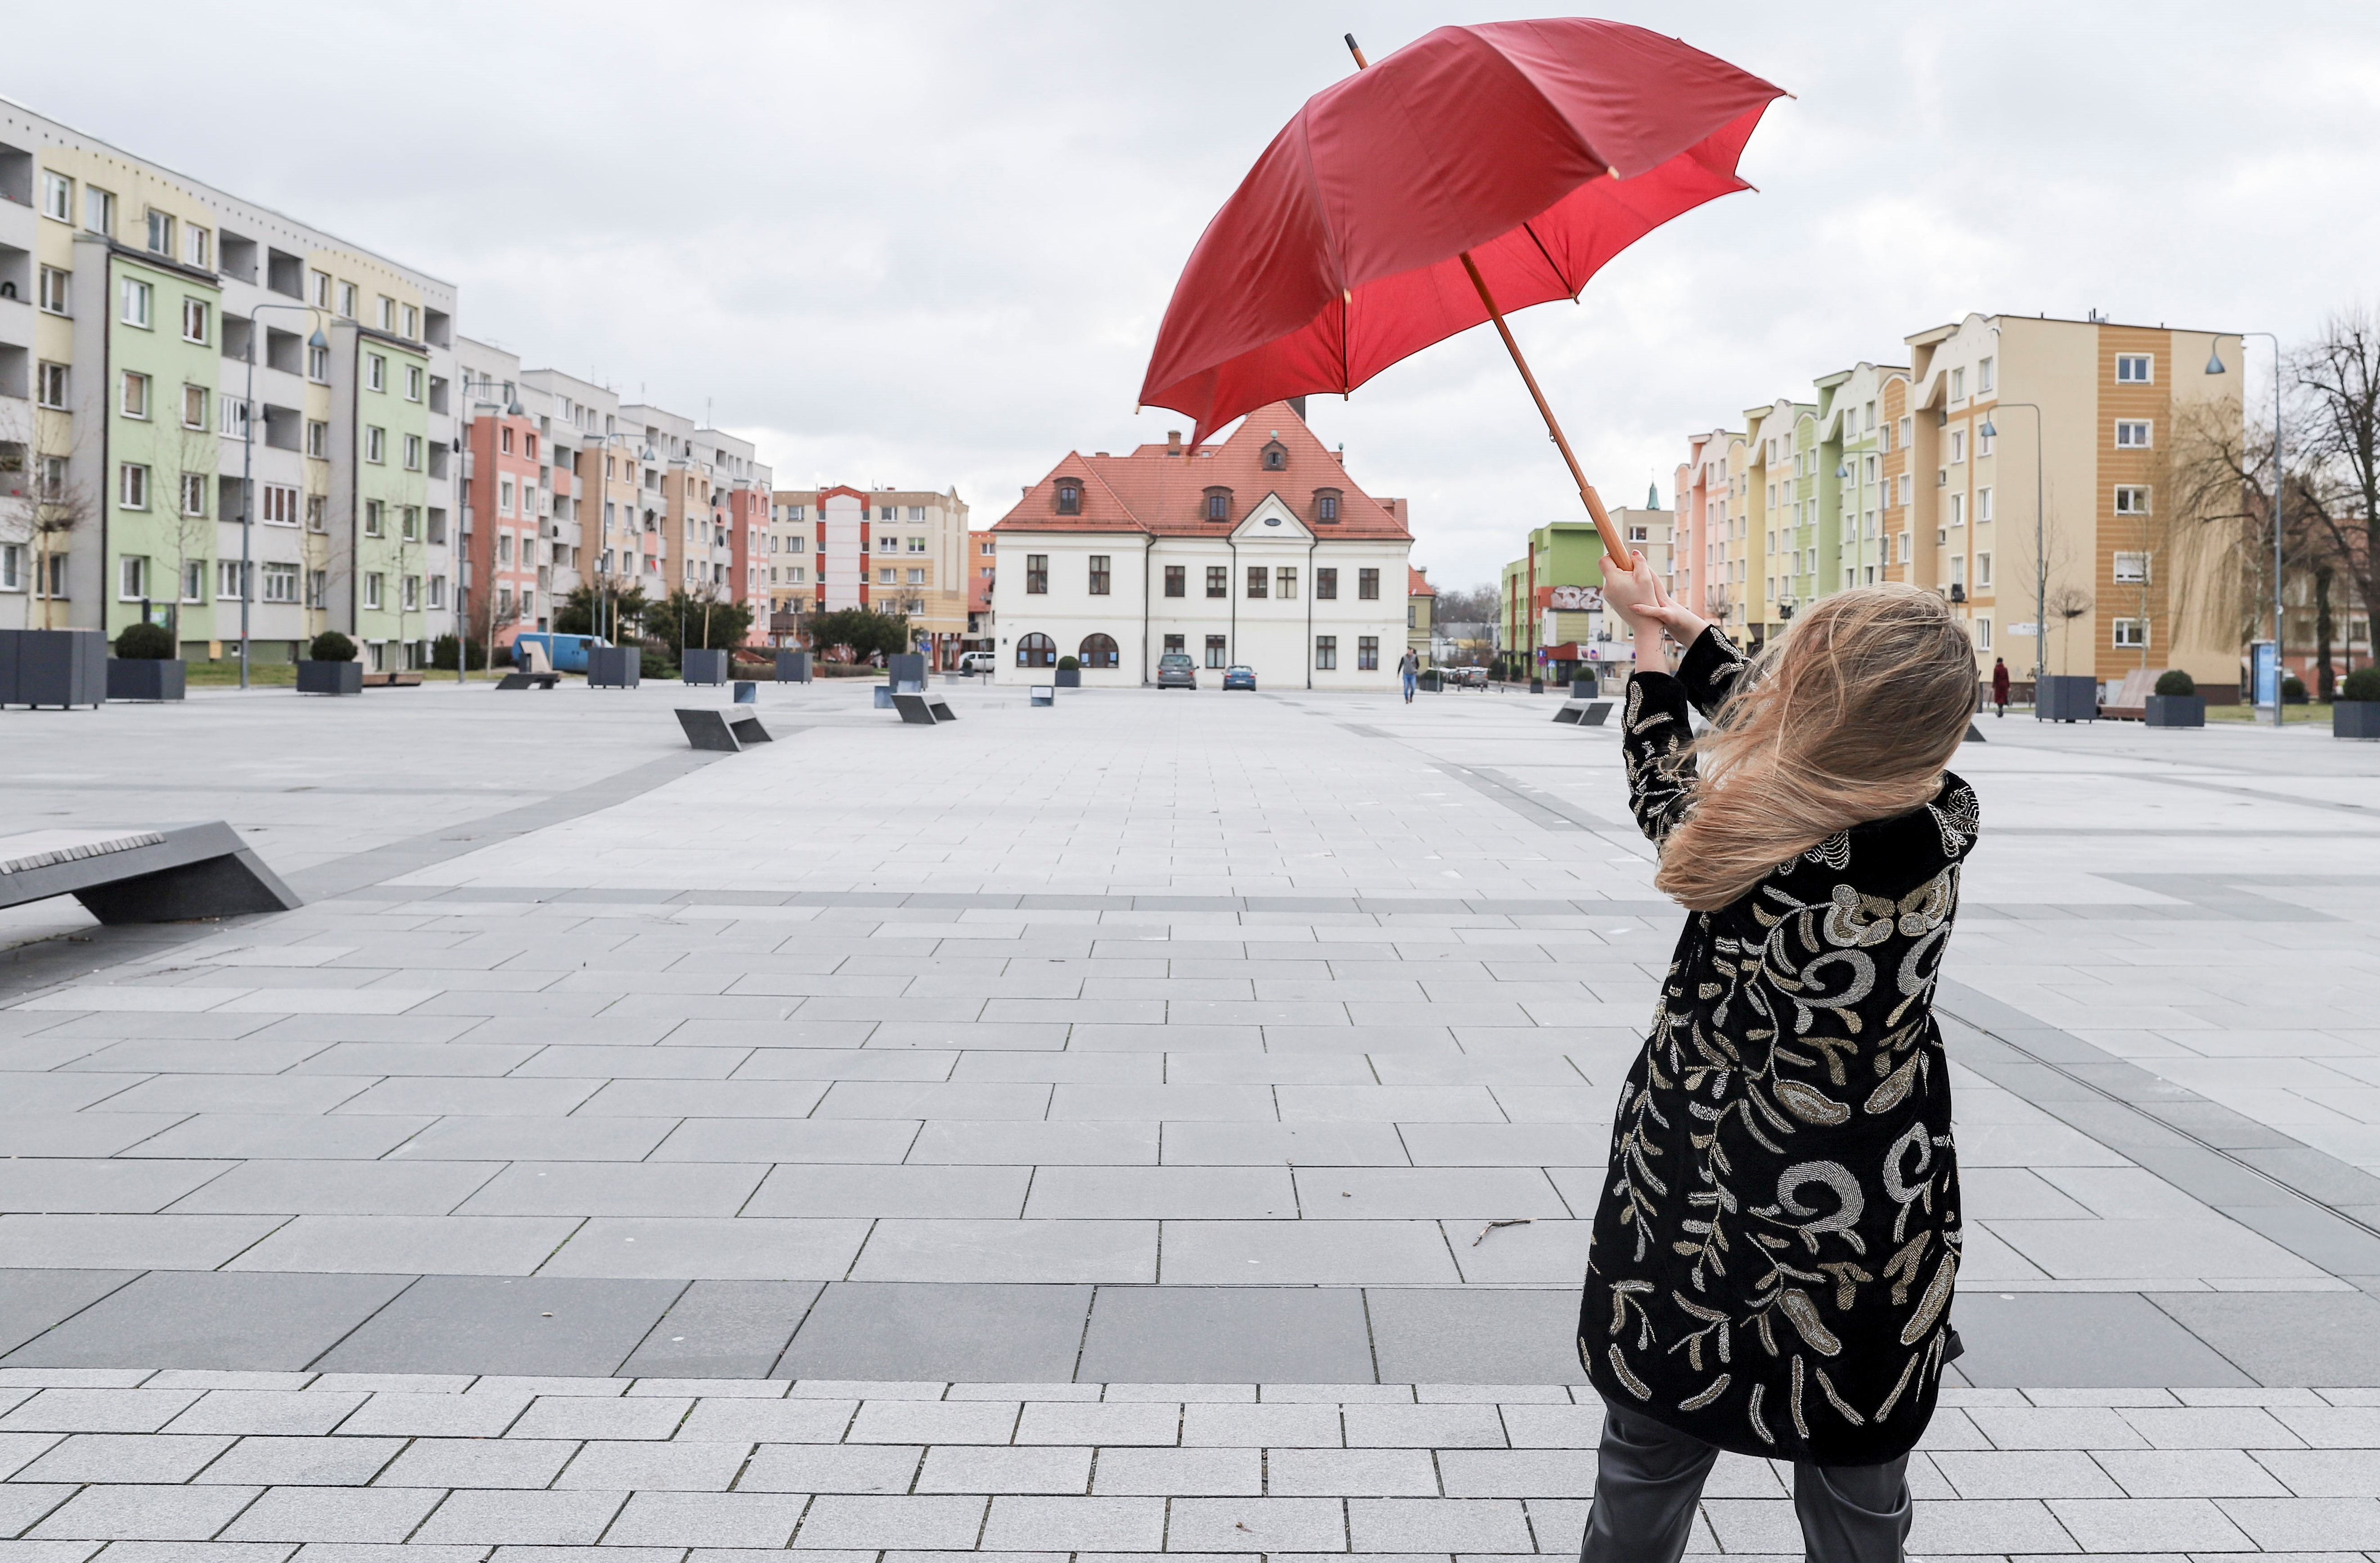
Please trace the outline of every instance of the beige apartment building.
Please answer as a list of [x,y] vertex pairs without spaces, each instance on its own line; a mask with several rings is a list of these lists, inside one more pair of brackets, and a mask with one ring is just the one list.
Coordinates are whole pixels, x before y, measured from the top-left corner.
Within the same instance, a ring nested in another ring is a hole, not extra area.
[[1904,399],[1884,387],[1893,434],[1883,474],[1895,487],[1887,523],[1892,543],[1890,577],[1943,591],[1972,627],[1981,671],[2001,656],[2023,677],[2039,653],[2047,672],[2113,681],[2136,669],[2183,668],[2216,699],[2235,697],[2240,664],[2234,626],[2212,622],[2173,588],[2192,562],[2165,468],[2180,426],[2204,416],[2233,430],[2242,423],[2240,373],[2208,373],[2211,359],[2240,364],[2239,335],[2083,321],[1970,314],[1961,321],[1908,336],[1912,359]]
[[969,508],[956,491],[863,490],[839,485],[814,491],[777,491],[772,494],[764,584],[771,610],[771,638],[786,644],[798,633],[799,618],[810,613],[864,607],[908,616],[913,631],[929,645],[938,667],[953,666],[969,628],[969,585],[977,565],[967,525]]

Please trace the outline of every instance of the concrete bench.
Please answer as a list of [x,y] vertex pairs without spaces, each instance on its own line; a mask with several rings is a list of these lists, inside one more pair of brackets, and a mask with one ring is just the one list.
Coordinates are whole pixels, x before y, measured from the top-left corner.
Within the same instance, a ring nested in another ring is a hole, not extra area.
[[533,688],[551,690],[558,686],[560,674],[549,672],[515,672],[504,674],[495,686],[498,691],[516,690]]
[[714,709],[680,709],[675,712],[690,745],[696,749],[736,753],[748,745],[773,741],[756,714],[732,718],[728,712]]
[[1565,701],[1553,719],[1556,723],[1597,727],[1604,724],[1615,704],[1608,699],[1584,701]]
[[937,722],[947,722],[958,720],[945,700],[930,700],[927,703]]
[[15,906],[66,894],[73,895],[103,924],[169,922],[297,909],[304,903],[244,845],[227,823],[216,821],[150,831],[42,830],[0,837],[0,907]]
[[948,719],[948,707],[938,702],[929,703],[923,695],[895,692],[890,697],[903,722],[907,724],[934,725],[938,719],[937,708],[941,718]]

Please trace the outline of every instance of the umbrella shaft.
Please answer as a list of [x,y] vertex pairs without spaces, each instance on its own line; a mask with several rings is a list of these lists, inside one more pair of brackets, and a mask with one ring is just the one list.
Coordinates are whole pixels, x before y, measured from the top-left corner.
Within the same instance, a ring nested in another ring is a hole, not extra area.
[[1601,537],[1608,555],[1624,568],[1633,568],[1633,553],[1609,517],[1597,491],[1586,478],[1504,318],[1469,252],[1463,252],[1462,261],[1574,479],[1582,499]]

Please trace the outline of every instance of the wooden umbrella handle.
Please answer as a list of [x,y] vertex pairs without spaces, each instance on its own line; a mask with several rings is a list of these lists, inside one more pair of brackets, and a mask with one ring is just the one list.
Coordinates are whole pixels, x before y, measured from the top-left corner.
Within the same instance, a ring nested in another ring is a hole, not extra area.
[[1469,251],[1461,254],[1462,262],[1478,293],[1577,484],[1580,496],[1598,531],[1607,551],[1607,573],[1630,574],[1637,560],[1584,472]]

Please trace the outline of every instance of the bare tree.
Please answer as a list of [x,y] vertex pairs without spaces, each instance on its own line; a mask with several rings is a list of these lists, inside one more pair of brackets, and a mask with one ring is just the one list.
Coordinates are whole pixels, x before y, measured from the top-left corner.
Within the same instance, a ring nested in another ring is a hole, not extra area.
[[[175,451],[176,472],[169,519],[169,539],[175,551],[175,571],[168,600],[174,604],[174,630],[177,640],[181,636],[177,603],[192,597],[184,579],[193,560],[200,563],[203,588],[205,569],[217,532],[217,523],[212,514],[219,491],[220,437],[206,426],[202,412],[200,425],[194,428],[185,418]],[[241,590],[251,589],[243,581]]]
[[[67,553],[75,534],[100,515],[99,496],[71,479],[72,458],[79,445],[71,418],[65,411],[28,406],[11,414],[0,432],[0,451],[11,451],[22,467],[20,480],[7,486],[22,492],[0,496],[0,541],[29,545],[33,570],[24,611],[25,627],[54,627],[55,598],[52,594],[53,562]],[[36,600],[40,602],[40,625],[32,624]]]
[[2061,673],[2070,670],[2070,631],[2073,621],[2091,612],[2095,605],[2092,594],[2083,588],[2069,585],[2056,588],[2049,592],[2046,605],[2048,612],[2061,619]]
[[2331,584],[2343,576],[2350,587],[2350,611],[2360,600],[2368,613],[2380,596],[2380,321],[2364,307],[2332,314],[2316,341],[2296,353],[2291,365],[2300,406],[2298,423],[2308,468],[2302,498],[2292,489],[2289,506],[2304,506],[2303,525],[2323,545],[2309,551],[2306,563],[2313,578],[2321,680],[2326,691],[2333,676],[2330,659]]

